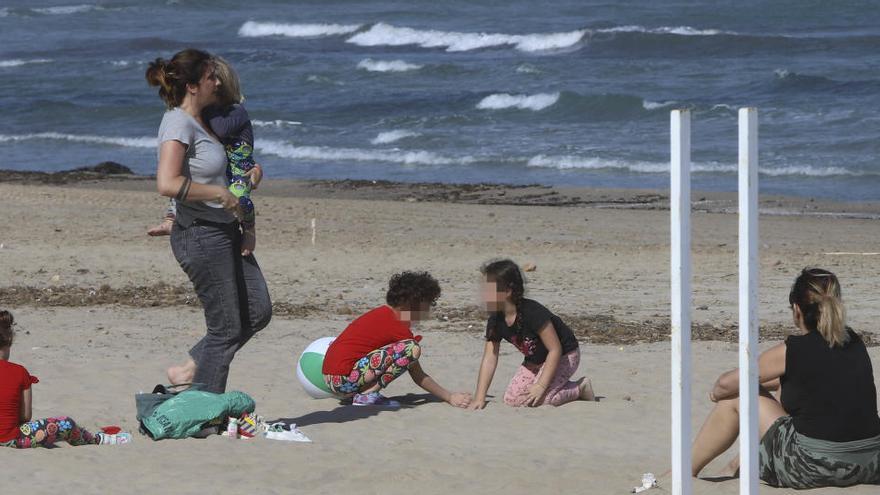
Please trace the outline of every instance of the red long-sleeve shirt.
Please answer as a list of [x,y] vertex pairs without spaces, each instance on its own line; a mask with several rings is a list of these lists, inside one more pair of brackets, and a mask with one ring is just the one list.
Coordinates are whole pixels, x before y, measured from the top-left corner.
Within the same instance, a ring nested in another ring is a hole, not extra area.
[[388,305],[383,305],[364,314],[353,321],[333,342],[329,347],[325,355],[322,371],[324,375],[349,375],[354,367],[356,362],[371,352],[398,341],[410,339],[421,340],[421,336],[414,336],[410,328],[410,323],[399,320],[392,309]]

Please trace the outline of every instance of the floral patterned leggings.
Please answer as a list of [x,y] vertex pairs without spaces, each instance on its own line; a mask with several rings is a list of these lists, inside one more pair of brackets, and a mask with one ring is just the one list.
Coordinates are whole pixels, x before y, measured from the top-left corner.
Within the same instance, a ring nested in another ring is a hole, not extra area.
[[393,343],[371,352],[356,362],[355,366],[349,375],[324,375],[325,382],[331,390],[338,395],[348,396],[366,389],[378,382],[381,388],[384,388],[394,380],[405,373],[411,365],[419,359],[421,350],[420,345],[414,340],[409,339]]
[[88,431],[79,427],[72,418],[62,416],[58,417],[35,420],[22,424],[20,428],[19,437],[10,441],[0,444],[2,446],[17,448],[21,449],[52,446],[59,440],[63,440],[73,446],[92,444],[98,444],[98,438]]

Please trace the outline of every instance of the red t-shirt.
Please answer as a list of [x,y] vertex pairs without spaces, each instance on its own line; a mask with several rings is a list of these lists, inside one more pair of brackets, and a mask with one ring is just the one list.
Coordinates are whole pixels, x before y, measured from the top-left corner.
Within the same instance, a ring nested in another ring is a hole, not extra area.
[[17,438],[19,434],[22,391],[30,389],[32,381],[30,374],[23,366],[0,359],[0,442],[6,442]]
[[322,372],[326,375],[349,375],[353,369],[356,362],[371,352],[398,341],[412,339],[419,341],[421,337],[412,335],[409,323],[397,319],[393,310],[387,304],[367,312],[353,321],[330,345],[325,355]]

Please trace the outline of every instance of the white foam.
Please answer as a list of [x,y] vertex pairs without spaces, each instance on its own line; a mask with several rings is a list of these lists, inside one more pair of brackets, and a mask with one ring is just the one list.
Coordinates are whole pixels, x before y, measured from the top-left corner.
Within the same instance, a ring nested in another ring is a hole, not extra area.
[[543,72],[538,68],[530,64],[520,64],[516,69],[516,73],[531,74],[539,74]]
[[[567,155],[555,156],[538,155],[530,159],[527,165],[531,167],[541,167],[563,169],[588,169],[593,170],[608,169],[625,170],[640,173],[669,173],[669,162],[632,161],[594,157],[587,157]],[[728,165],[712,162],[714,163],[693,163],[691,169],[695,172],[718,173],[735,173],[737,169],[735,165]]]
[[336,85],[340,86],[345,84],[342,82],[336,81],[326,76],[320,75],[313,75],[315,74],[307,76],[307,82],[319,84],[329,84]]
[[593,170],[608,169],[623,169],[636,172],[651,173],[659,173],[668,172],[669,168],[668,163],[643,162],[632,162],[594,157],[583,157],[567,155],[559,156],[552,156],[538,155],[528,160],[527,166],[532,167],[554,168],[563,170],[572,169],[589,169]]
[[294,146],[284,142],[271,140],[257,140],[256,147],[259,152],[292,159],[305,160],[347,162],[376,162],[395,163],[407,165],[465,165],[473,163],[476,159],[470,156],[458,157],[447,157],[424,151],[368,150],[353,148],[334,148],[319,146]]
[[403,72],[422,69],[422,65],[408,63],[402,60],[383,61],[370,59],[369,58],[358,62],[357,68],[371,72]]
[[282,36],[296,38],[309,38],[344,35],[352,33],[361,28],[361,25],[323,24],[294,24],[263,22],[247,21],[240,28],[238,32],[239,36],[248,37]]
[[270,127],[281,128],[291,126],[297,126],[302,125],[302,122],[297,121],[283,120],[279,119],[272,121],[264,121],[255,119],[251,121],[253,126],[258,127]]
[[395,46],[416,45],[426,48],[444,48],[449,52],[457,52],[504,46],[512,46],[518,50],[526,52],[554,51],[575,47],[586,34],[588,30],[579,30],[559,33],[515,35],[498,33],[469,33],[434,30],[422,30],[405,27],[398,27],[381,22],[374,25],[368,30],[355,34],[346,41],[361,46]]
[[775,68],[774,73],[778,79],[783,79],[790,76],[791,74],[790,70],[784,69],[776,69]]
[[129,66],[131,62],[124,60],[119,60],[115,61],[111,61],[112,66],[124,67]]
[[725,31],[714,29],[700,29],[687,26],[667,27],[649,28],[638,25],[628,25],[626,26],[620,26],[612,28],[600,29],[597,31],[603,33],[634,32],[650,34],[670,34],[684,36],[711,36],[724,34],[729,35],[735,35],[739,33],[729,31]]
[[560,97],[560,93],[542,93],[531,95],[513,95],[505,93],[489,95],[484,98],[477,104],[476,108],[484,110],[496,110],[512,108],[525,110],[540,111],[555,104]]
[[9,60],[0,60],[0,68],[23,66],[21,65],[31,64],[48,63],[53,61],[50,59],[32,59],[28,60],[16,59]]
[[97,10],[103,10],[102,6],[89,4],[80,4],[81,5],[47,7],[45,8],[35,8],[31,9],[33,12],[48,15],[66,15],[87,12]]
[[644,100],[642,105],[644,109],[649,110],[654,110],[664,108],[675,104],[678,102],[673,101],[657,102],[653,102],[648,100]]
[[721,104],[715,104],[711,107],[710,111],[719,110],[724,110],[733,112],[735,110],[734,106],[727,104],[719,103]]
[[377,137],[371,140],[371,144],[377,145],[393,143],[406,138],[419,136],[420,134],[415,132],[403,130],[393,130],[391,131],[383,132],[377,135]]
[[0,17],[6,17],[8,16],[10,12],[8,8],[0,8]]
[[[640,173],[653,173],[660,174],[669,172],[669,162],[624,161],[620,160],[566,155],[560,156],[551,156],[539,155],[529,159],[527,166],[532,167],[554,168],[562,170],[571,169],[585,169],[592,170],[609,169],[624,170]],[[879,175],[875,173],[848,170],[841,167],[817,167],[806,165],[805,166],[763,167],[759,170],[761,175],[774,177],[789,176],[829,177],[834,176],[856,176]],[[715,162],[707,163],[692,163],[692,172],[706,173],[737,174],[737,166],[733,164],[727,164]]]
[[862,173],[849,170],[839,167],[828,167],[818,168],[811,166],[786,166],[786,167],[760,169],[760,173],[769,176],[788,176],[797,175],[815,177],[844,176],[855,176],[876,175],[869,173]]
[[143,148],[157,148],[157,137],[137,137],[133,138],[92,135],[85,135],[65,134],[54,132],[45,132],[39,133],[16,135],[6,135],[0,134],[0,142],[14,142],[36,140],[57,140],[84,143],[97,144],[106,144],[126,147]]

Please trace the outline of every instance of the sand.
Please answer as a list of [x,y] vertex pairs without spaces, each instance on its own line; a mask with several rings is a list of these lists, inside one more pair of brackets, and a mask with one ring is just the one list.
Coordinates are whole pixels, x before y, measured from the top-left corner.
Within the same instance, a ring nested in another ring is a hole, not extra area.
[[[274,181],[258,191],[258,255],[277,311],[272,323],[241,351],[233,364],[228,387],[252,394],[262,416],[294,420],[314,444],[214,438],[154,442],[138,434],[129,446],[0,452],[4,466],[2,492],[25,486],[30,493],[256,493],[628,493],[645,472],[666,472],[670,461],[668,215],[664,192],[478,188]],[[42,379],[34,393],[34,416],[68,414],[86,426],[117,424],[134,431],[134,394],[164,381],[164,367],[179,360],[204,331],[203,315],[165,239],[147,238],[145,229],[159,218],[165,205],[148,179],[72,182],[58,186],[26,182],[0,183],[6,219],[0,227],[0,306],[13,310],[20,326],[12,357]],[[444,292],[433,319],[418,329],[424,335],[423,368],[448,389],[473,391],[481,353],[484,322],[475,308],[479,264],[497,255],[537,265],[528,275],[530,295],[566,317],[583,339],[581,371],[591,377],[601,403],[576,402],[559,408],[515,409],[499,403],[505,386],[521,360],[512,346],[503,345],[501,361],[490,391],[494,398],[483,412],[467,412],[434,401],[404,376],[387,391],[406,405],[397,412],[339,406],[335,401],[308,399],[294,377],[295,357],[312,339],[337,334],[359,312],[382,303],[388,276],[402,269],[429,269],[440,281]],[[852,327],[871,335],[880,311],[876,285],[880,256],[859,254],[878,251],[877,206],[762,197],[760,312],[768,346],[791,328],[787,306],[788,286],[802,266],[822,266],[837,272],[843,283]],[[735,205],[728,194],[695,195],[700,211],[694,214],[694,318],[705,340],[694,343],[693,414],[695,431],[711,406],[705,396],[718,374],[737,365],[735,338],[737,281]],[[738,481],[697,481],[695,493],[738,494]],[[839,493],[873,494],[877,487],[856,487]],[[311,245],[310,218],[317,218],[316,245]],[[733,450],[706,470],[710,474],[734,454]],[[880,347],[871,347],[871,357],[880,363]],[[670,490],[669,479],[662,479],[658,493]],[[793,493],[762,486],[762,493]]]

